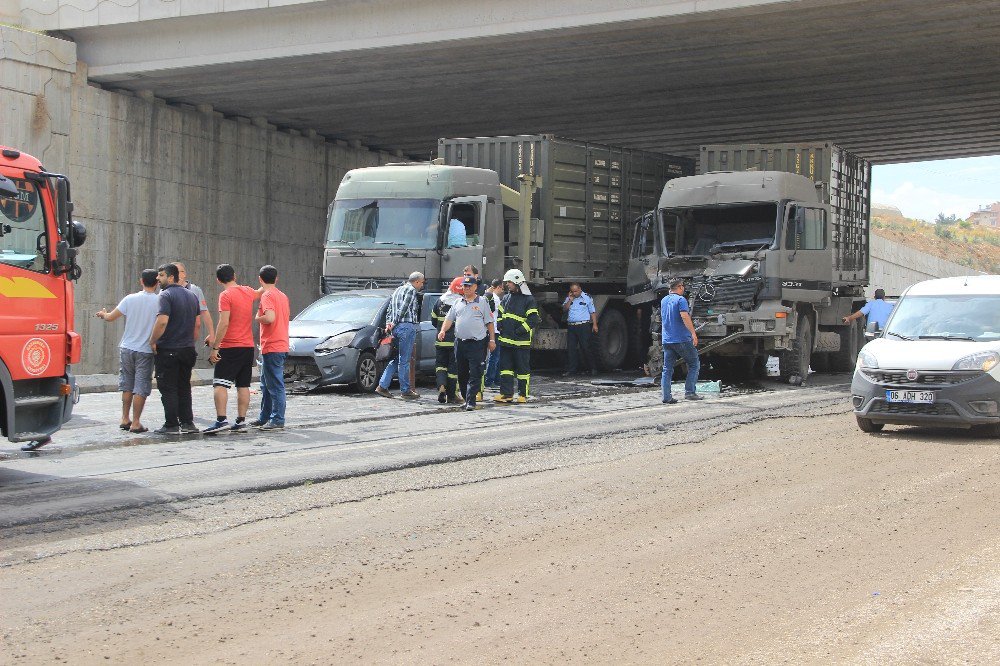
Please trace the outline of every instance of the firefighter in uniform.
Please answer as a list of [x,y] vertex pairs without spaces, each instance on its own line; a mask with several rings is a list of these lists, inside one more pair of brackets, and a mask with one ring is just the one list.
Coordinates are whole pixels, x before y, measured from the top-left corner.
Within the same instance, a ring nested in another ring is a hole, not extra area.
[[497,338],[498,346],[503,348],[499,363],[500,375],[500,393],[494,400],[499,403],[526,403],[529,394],[530,376],[530,348],[533,332],[541,320],[535,300],[525,285],[525,278],[521,270],[511,269],[503,277],[507,294],[501,299],[498,311],[499,332]]
[[[454,328],[447,330],[444,341],[435,339],[436,361],[436,381],[438,389],[438,402],[458,403],[463,402],[458,394],[457,379],[457,363],[455,355],[455,337]],[[449,286],[449,290],[436,303],[431,314],[432,322],[436,329],[440,331],[449,311],[453,305],[462,299],[463,286],[462,288],[463,276],[455,278]]]

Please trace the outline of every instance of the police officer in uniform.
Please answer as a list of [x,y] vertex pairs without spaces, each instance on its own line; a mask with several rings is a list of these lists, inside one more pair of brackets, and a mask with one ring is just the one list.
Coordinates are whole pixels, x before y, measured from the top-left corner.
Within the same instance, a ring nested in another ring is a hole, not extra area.
[[568,367],[562,376],[569,376],[575,374],[581,369],[579,359],[582,358],[583,364],[592,375],[597,375],[592,336],[598,334],[598,327],[595,304],[590,295],[585,293],[579,283],[573,283],[570,287],[569,294],[563,304],[563,308],[567,315],[567,345]]
[[499,310],[499,326],[498,343],[502,350],[499,363],[500,373],[500,394],[493,399],[499,404],[527,403],[530,381],[530,348],[533,331],[541,321],[536,302],[527,287],[523,273],[519,270],[511,269],[503,277],[507,293],[501,300]]
[[[455,336],[454,329],[446,330],[444,339],[435,339],[436,361],[436,381],[438,389],[438,403],[459,403],[462,399],[458,396],[457,383],[458,378],[455,351]],[[463,277],[455,277],[451,283],[448,290],[436,303],[431,314],[432,322],[436,329],[440,332],[449,311],[458,301],[462,300],[463,286]]]

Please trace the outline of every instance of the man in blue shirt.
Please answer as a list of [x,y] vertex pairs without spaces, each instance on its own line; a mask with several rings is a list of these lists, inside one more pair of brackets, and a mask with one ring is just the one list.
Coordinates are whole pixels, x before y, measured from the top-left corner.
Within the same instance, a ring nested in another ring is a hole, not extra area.
[[850,315],[843,318],[843,323],[849,323],[865,315],[869,324],[875,322],[878,326],[878,330],[883,330],[888,319],[895,305],[885,302],[885,293],[883,289],[879,288],[874,292],[874,299],[870,301],[858,311]]
[[456,218],[452,218],[449,222],[449,229],[448,234],[447,247],[464,247],[468,246],[467,233],[466,227],[462,221]]
[[582,356],[583,363],[592,375],[596,375],[597,371],[592,350],[592,335],[598,334],[598,327],[596,315],[596,309],[592,298],[583,291],[580,283],[573,283],[570,287],[569,294],[563,304],[563,308],[567,315],[567,339],[568,365],[563,377],[578,373],[579,367],[578,356]]
[[662,395],[662,404],[674,404],[678,401],[671,396],[671,387],[674,365],[678,359],[683,359],[688,367],[685,385],[685,400],[703,400],[696,392],[700,362],[696,348],[698,338],[689,311],[687,299],[683,296],[685,288],[683,280],[678,278],[671,281],[669,294],[662,299],[660,307],[661,311],[663,356],[663,367],[661,379]]

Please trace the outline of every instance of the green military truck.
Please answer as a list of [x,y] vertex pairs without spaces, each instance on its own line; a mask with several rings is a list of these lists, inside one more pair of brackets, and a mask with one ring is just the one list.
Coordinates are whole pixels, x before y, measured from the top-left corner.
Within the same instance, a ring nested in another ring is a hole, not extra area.
[[693,320],[699,337],[699,352],[731,378],[763,373],[768,356],[777,355],[781,379],[794,383],[803,382],[810,370],[851,371],[864,338],[859,322],[844,324],[841,319],[863,304],[869,275],[870,163],[831,143],[807,144],[704,146],[700,152],[700,174],[667,182],[656,208],[636,220],[628,272],[628,302],[639,310],[648,332],[650,374],[657,375],[662,367],[658,305],[673,278],[684,277]]
[[[630,149],[540,135],[443,139],[438,144],[439,157],[431,162],[395,164],[351,170],[345,176],[330,207],[321,287],[325,294],[350,289],[398,286],[412,270],[426,274],[428,291],[444,290],[465,265],[477,265],[486,280],[501,277],[510,267],[523,270],[544,319],[532,342],[535,349],[563,349],[566,335],[561,306],[570,283],[579,281],[594,298],[599,318],[598,352],[604,368],[619,368],[629,354],[629,341],[637,339],[638,324],[624,300],[632,218],[654,206],[667,180],[695,173],[693,160]],[[635,359],[645,355],[645,349],[632,349]]]

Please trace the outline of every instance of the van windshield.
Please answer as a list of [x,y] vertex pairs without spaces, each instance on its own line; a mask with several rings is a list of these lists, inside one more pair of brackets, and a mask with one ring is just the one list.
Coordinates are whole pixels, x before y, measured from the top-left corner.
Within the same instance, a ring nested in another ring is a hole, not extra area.
[[390,249],[394,247],[416,249],[434,249],[437,243],[440,202],[432,199],[353,199],[335,201],[328,223],[326,247],[348,247],[370,249]]
[[1000,295],[943,296],[906,296],[898,302],[886,327],[885,334],[891,337],[901,337],[909,339],[926,339],[967,340],[983,342],[1000,340]]

